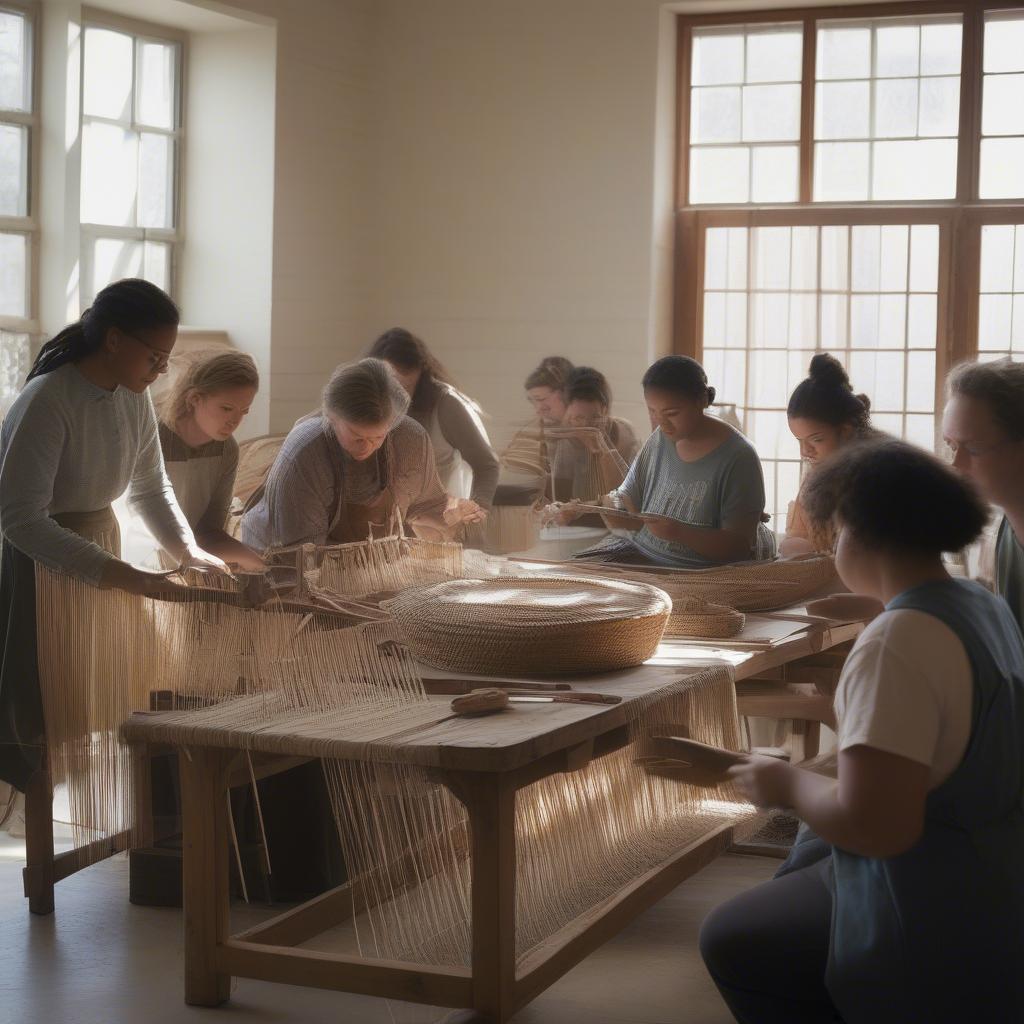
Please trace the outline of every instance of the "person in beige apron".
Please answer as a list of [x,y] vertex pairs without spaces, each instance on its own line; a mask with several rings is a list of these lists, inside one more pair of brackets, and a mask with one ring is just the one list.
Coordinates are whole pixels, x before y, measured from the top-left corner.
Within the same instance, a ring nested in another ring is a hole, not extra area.
[[415,534],[433,539],[452,536],[462,524],[477,521],[485,514],[474,502],[451,499],[439,481],[430,439],[421,426],[405,414],[410,398],[385,361],[368,358],[336,369],[324,391],[322,413],[300,420],[286,438],[263,487],[254,493],[242,518],[241,541],[262,553],[300,544],[346,543],[393,532],[399,519]]
[[110,503],[127,490],[130,504],[164,548],[183,565],[225,571],[224,563],[200,549],[174,498],[163,467],[149,386],[165,369],[177,335],[178,311],[168,296],[148,282],[130,279],[113,283],[98,294],[91,309],[44,346],[0,430],[0,528],[3,534],[0,561],[0,638],[3,644],[0,671],[0,779],[22,791],[41,766],[46,733],[38,680],[35,590],[36,564],[73,575],[94,586],[147,594],[173,586],[159,575],[142,571],[118,559],[121,541]]

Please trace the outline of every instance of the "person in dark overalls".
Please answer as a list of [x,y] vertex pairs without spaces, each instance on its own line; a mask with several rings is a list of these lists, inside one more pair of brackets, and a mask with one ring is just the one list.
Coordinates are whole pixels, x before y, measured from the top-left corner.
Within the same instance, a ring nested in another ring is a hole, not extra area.
[[862,632],[845,665],[836,695],[839,779],[832,780],[773,759],[754,756],[730,771],[749,798],[760,806],[789,808],[831,851],[721,905],[705,920],[699,940],[707,968],[738,1022],[745,1024],[843,1021],[847,1024],[963,1024],[974,1021],[996,1024],[1024,1021],[1024,663],[1024,643],[1008,605],[976,583],[947,575],[941,553],[960,549],[978,536],[986,519],[985,507],[971,486],[935,457],[900,441],[876,441],[850,446],[821,466],[806,483],[806,508],[817,522],[836,516],[840,528],[836,568],[850,590],[883,600],[886,609]]

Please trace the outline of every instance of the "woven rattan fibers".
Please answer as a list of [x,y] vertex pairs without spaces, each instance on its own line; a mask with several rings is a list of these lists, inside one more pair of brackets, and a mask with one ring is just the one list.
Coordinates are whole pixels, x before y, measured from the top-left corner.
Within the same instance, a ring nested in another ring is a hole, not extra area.
[[615,670],[641,664],[654,654],[671,611],[671,601],[663,591],[642,582],[555,577],[502,577],[484,580],[457,580],[407,592],[386,604],[417,659],[429,665],[451,671],[500,675],[513,671],[523,675],[580,674]]

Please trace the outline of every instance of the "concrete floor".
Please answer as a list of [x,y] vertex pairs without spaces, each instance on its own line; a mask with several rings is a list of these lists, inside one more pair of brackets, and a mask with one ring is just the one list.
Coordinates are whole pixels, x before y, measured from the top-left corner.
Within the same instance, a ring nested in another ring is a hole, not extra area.
[[[229,1004],[215,1010],[186,1007],[182,1000],[181,911],[135,907],[128,903],[128,863],[124,855],[93,866],[57,885],[57,912],[48,918],[32,918],[22,897],[21,878],[24,854],[23,843],[0,832],[0,1024],[357,1024],[432,1024],[450,1012],[363,997],[236,979]],[[730,854],[694,876],[555,984],[516,1017],[515,1024],[728,1024],[732,1020],[704,970],[695,942],[700,921],[715,904],[771,876],[778,861]],[[232,912],[232,931],[240,930],[276,912],[265,907],[241,905]]]

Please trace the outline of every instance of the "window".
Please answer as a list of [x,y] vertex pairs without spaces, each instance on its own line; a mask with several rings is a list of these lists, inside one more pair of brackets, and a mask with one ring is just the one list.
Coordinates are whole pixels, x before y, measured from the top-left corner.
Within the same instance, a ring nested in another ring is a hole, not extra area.
[[0,402],[7,400],[17,391],[28,369],[30,334],[35,327],[33,256],[36,243],[35,198],[32,177],[36,125],[33,82],[34,66],[34,26],[28,11],[0,4]]
[[681,17],[679,38],[680,140],[677,227],[676,350],[701,358],[722,403],[735,403],[741,425],[762,456],[773,528],[782,531],[786,509],[798,490],[801,468],[797,443],[788,429],[784,408],[815,351],[830,351],[846,366],[855,389],[870,396],[875,426],[933,449],[943,380],[949,365],[968,358],[1024,357],[1024,3],[921,2],[834,7]]
[[139,275],[172,292],[175,248],[179,244],[177,200],[179,185],[181,43],[92,23],[84,29],[82,58],[81,269],[83,304],[108,283],[122,277]]

